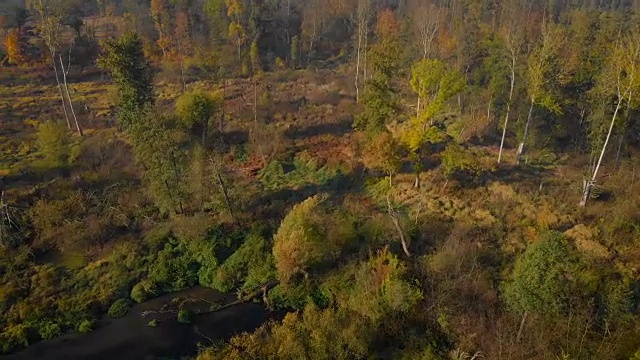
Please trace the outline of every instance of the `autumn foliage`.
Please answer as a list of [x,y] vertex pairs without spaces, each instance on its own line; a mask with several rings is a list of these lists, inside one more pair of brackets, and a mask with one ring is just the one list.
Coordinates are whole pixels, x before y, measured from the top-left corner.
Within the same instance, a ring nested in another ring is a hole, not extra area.
[[5,39],[5,46],[7,53],[8,63],[19,66],[25,63],[26,59],[21,42],[20,34],[18,29],[10,29]]

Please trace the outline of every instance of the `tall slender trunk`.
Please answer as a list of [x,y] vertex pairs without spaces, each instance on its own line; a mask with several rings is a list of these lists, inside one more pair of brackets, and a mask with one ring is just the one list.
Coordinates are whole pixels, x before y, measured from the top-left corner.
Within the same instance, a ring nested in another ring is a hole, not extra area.
[[223,195],[227,209],[233,220],[237,223],[239,223],[235,216],[234,210],[229,196],[227,188],[217,167],[213,159],[214,158],[210,158],[210,162],[215,173],[215,175]]
[[227,80],[223,78],[223,86],[222,105],[220,123],[220,132],[222,133],[224,132],[225,120],[225,116],[226,92],[226,86]]
[[491,97],[488,104],[487,111],[487,127],[491,122],[491,111],[493,99],[493,97]]
[[509,120],[510,110],[512,102],[515,84],[515,61],[516,63],[515,57],[512,56],[510,89],[509,98],[507,103],[507,107],[504,124],[499,153],[498,159],[497,163],[499,164],[501,161],[504,144],[505,139]]
[[408,243],[403,230],[400,224],[397,214],[393,208],[390,200],[387,196],[388,213],[395,227],[398,232],[400,238],[403,251],[407,257],[411,257],[411,252],[410,252]]
[[68,127],[68,129],[71,129],[71,125],[70,121],[66,107],[66,103],[62,88],[59,77],[56,63],[55,58],[55,52],[53,51],[52,50],[51,55],[52,63],[54,71],[56,81],[62,103],[62,105],[65,117]]
[[604,144],[603,145],[598,161],[593,173],[592,177],[589,182],[584,182],[582,200],[581,198],[580,205],[581,207],[585,207],[591,192],[595,184],[596,179],[608,144],[615,124],[616,119],[620,109],[624,97],[619,94],[618,97],[618,102],[612,118],[609,130]]
[[523,315],[519,328],[516,338],[516,343],[519,343],[521,338],[524,327],[528,314],[528,313],[526,310],[525,313]]
[[254,118],[254,122],[257,126],[257,82],[254,78],[254,102],[253,106]]
[[614,169],[618,169],[620,160],[620,156],[622,148],[624,141],[625,134],[624,132],[620,134],[620,138],[619,138],[615,161],[614,165]]
[[83,137],[83,132],[80,126],[75,112],[70,94],[67,83],[66,72],[61,55],[59,57],[63,78],[63,82],[69,105],[75,124],[76,129],[79,135]]
[[358,43],[357,48],[356,69],[355,79],[356,97],[356,103],[359,103],[359,85],[360,63],[361,46],[362,38],[362,34],[361,25],[359,25],[358,30]]
[[365,25],[364,32],[364,44],[363,48],[364,52],[363,67],[363,79],[365,83],[365,87],[366,87],[367,75],[368,75],[367,68],[368,46],[368,25]]
[[525,143],[527,138],[530,125],[532,118],[532,114],[535,102],[535,98],[532,98],[531,101],[530,108],[528,114],[527,122],[526,122],[522,140],[521,141],[518,148],[517,152],[516,163],[518,165],[520,164],[521,158],[524,151],[524,149]]

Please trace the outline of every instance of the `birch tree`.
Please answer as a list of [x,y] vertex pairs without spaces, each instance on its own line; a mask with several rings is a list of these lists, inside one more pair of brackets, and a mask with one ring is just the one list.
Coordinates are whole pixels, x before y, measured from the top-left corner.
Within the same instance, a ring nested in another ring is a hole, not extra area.
[[509,94],[506,109],[498,158],[497,163],[501,162],[504,144],[509,121],[510,113],[513,101],[516,79],[516,69],[521,53],[522,47],[524,40],[524,35],[522,27],[519,23],[520,19],[518,12],[518,8],[514,6],[507,13],[508,18],[503,26],[500,30],[500,35],[504,42],[506,52],[505,53],[508,59],[509,75]]
[[355,23],[356,31],[356,70],[354,83],[356,90],[356,102],[359,102],[360,96],[360,80],[361,64],[362,52],[366,50],[366,43],[368,38],[369,28],[369,24],[371,20],[372,13],[371,8],[371,0],[358,0],[355,17],[352,21]]
[[36,13],[36,27],[46,46],[49,51],[49,55],[54,72],[59,94],[61,99],[63,110],[67,124],[68,129],[71,129],[71,124],[58,72],[58,68],[56,62],[56,55],[60,47],[61,43],[62,23],[61,25],[62,12],[62,2],[59,0],[33,0],[32,6]]
[[[612,100],[615,105],[606,137],[602,145],[598,159],[590,179],[583,181],[583,192],[580,204],[581,208],[585,206],[595,185],[612,134],[617,121],[619,122],[620,114],[626,107],[627,111],[632,108],[636,108],[638,104],[636,98],[640,90],[640,36],[635,32],[627,35],[616,43],[606,67],[600,76],[593,92],[596,99],[601,98],[608,102]],[[598,126],[593,121],[591,127]]]
[[558,81],[561,76],[559,68],[559,52],[565,43],[564,35],[560,27],[552,23],[548,23],[543,29],[541,43],[529,56],[526,74],[527,82],[527,90],[530,103],[527,119],[524,129],[523,135],[517,150],[516,159],[516,163],[519,164],[523,155],[526,142],[530,129],[533,117],[533,109],[537,105],[555,113],[560,113],[561,109],[558,103],[556,89]]
[[423,59],[427,58],[431,56],[433,43],[441,24],[441,16],[442,12],[439,6],[431,2],[424,0],[415,0],[412,4],[413,21],[420,48],[421,55]]

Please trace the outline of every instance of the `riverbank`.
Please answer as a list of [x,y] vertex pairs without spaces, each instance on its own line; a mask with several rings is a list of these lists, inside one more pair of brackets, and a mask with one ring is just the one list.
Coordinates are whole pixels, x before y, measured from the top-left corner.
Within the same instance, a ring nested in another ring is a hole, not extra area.
[[[165,295],[134,306],[125,316],[117,319],[106,318],[99,321],[94,331],[86,334],[73,333],[48,341],[39,342],[15,354],[0,356],[1,360],[71,360],[90,359],[94,360],[176,358],[197,354],[198,344],[210,346],[212,341],[225,340],[240,332],[254,330],[270,318],[271,314],[262,304],[249,302],[226,306],[238,300],[234,294],[223,294],[211,289],[200,287],[195,287],[179,292]],[[179,305],[195,313],[190,323],[186,324],[177,321],[177,309]],[[153,320],[157,323],[154,327],[148,324]],[[209,311],[219,307],[219,310]]]

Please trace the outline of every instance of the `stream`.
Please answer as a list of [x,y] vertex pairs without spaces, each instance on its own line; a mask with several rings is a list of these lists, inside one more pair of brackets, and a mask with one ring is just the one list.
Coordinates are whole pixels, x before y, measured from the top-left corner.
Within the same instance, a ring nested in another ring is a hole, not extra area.
[[[113,319],[107,317],[97,322],[93,331],[85,334],[76,333],[65,335],[55,339],[36,343],[23,350],[10,355],[0,356],[1,360],[76,360],[84,359],[99,360],[158,359],[177,359],[184,356],[194,356],[197,352],[198,344],[205,346],[211,345],[212,341],[225,340],[241,332],[254,330],[269,319],[271,315],[262,304],[250,302],[230,306],[214,311],[209,311],[215,307],[232,303],[237,300],[235,294],[223,294],[211,289],[200,287],[196,287],[182,291],[165,295],[134,306],[124,317]],[[179,303],[195,313],[188,325],[177,321],[177,308]],[[157,321],[157,326],[148,326],[152,318]]]

